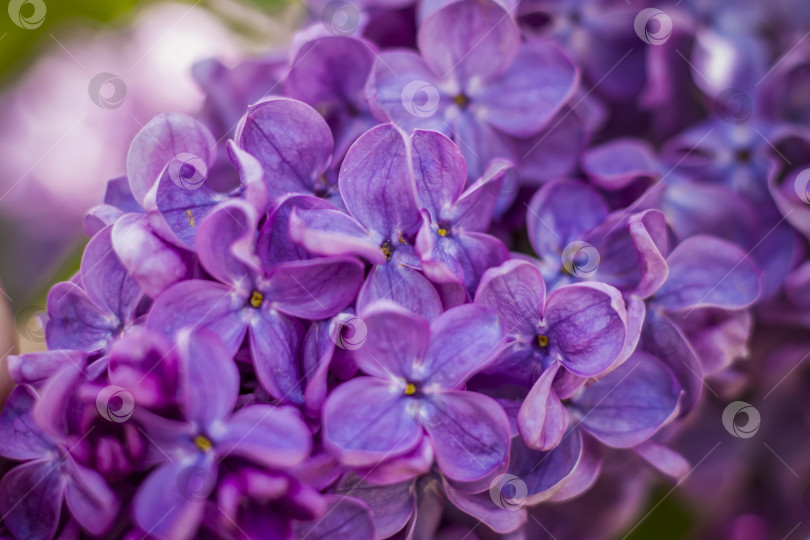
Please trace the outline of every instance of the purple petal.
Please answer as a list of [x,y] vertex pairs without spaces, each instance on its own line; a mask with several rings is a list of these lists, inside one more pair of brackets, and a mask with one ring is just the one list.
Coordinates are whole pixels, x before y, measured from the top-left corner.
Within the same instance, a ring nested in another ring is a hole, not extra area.
[[584,123],[580,118],[578,114],[568,107],[563,107],[556,116],[549,120],[546,128],[535,136],[525,139],[515,140],[517,154],[520,158],[516,163],[520,173],[520,182],[525,185],[539,186],[550,181],[565,177],[578,164],[580,154],[586,145],[587,139],[587,131]]
[[713,237],[699,235],[687,239],[677,246],[667,259],[670,270],[669,277],[656,294],[654,300],[655,304],[665,309],[674,310],[702,307],[719,307],[730,309],[744,308],[752,304],[759,297],[760,281],[760,271],[748,255],[739,248],[725,241]]
[[[298,228],[305,226],[298,218],[292,225],[292,214],[297,211],[308,217],[309,211],[317,209],[326,209],[335,210],[332,205],[318,197],[304,195],[290,194],[276,200],[268,213],[267,219],[261,229],[256,244],[256,253],[264,268],[270,268],[277,264],[292,260],[300,260],[309,258],[308,250],[297,244],[298,240],[296,235],[304,234],[298,232]],[[324,246],[329,247],[330,242],[326,242]],[[313,249],[314,253],[321,253]]]
[[392,536],[403,528],[411,517],[415,508],[414,481],[406,481],[388,485],[374,485],[369,483],[355,474],[350,474],[341,483],[338,489],[339,494],[356,498],[364,501],[371,511],[371,515],[374,522],[377,538],[387,538]]
[[118,209],[123,213],[137,213],[142,212],[142,208],[135,199],[131,190],[126,176],[122,176],[117,178],[109,180],[106,187],[104,198],[105,205],[109,205]]
[[213,136],[205,126],[193,118],[182,114],[164,113],[156,116],[137,134],[130,147],[127,159],[127,175],[133,196],[142,206],[148,192],[158,180],[165,166],[179,154],[191,154],[199,158],[208,166],[213,164],[216,153],[216,142]]
[[69,350],[58,349],[27,353],[19,356],[11,355],[7,357],[9,373],[16,384],[26,384],[37,385],[44,382],[65,365],[69,364],[84,366],[87,362],[87,354],[77,350]]
[[267,405],[250,405],[236,412],[227,422],[223,433],[215,438],[215,446],[220,460],[231,455],[244,458],[261,465],[275,469],[284,469],[301,464],[308,456],[312,447],[310,431],[297,414],[289,409],[278,408]]
[[434,286],[419,272],[397,262],[396,253],[393,259],[384,265],[377,265],[372,268],[362,286],[357,298],[357,309],[361,312],[368,308],[371,304],[379,300],[391,300],[431,321],[443,311],[441,300]]
[[295,538],[303,540],[348,540],[376,538],[374,524],[370,511],[364,502],[354,498],[338,495],[325,495],[329,505],[323,517],[307,522],[296,522],[295,527]]
[[509,472],[525,482],[527,490],[525,503],[533,505],[546,500],[558,493],[566,486],[580,465],[584,452],[582,437],[580,431],[572,428],[562,437],[558,446],[547,452],[540,452],[527,447],[519,437],[513,439]]
[[88,244],[82,257],[81,270],[82,284],[89,298],[98,306],[105,308],[123,322],[130,322],[133,318],[134,311],[143,296],[143,292],[138,284],[128,273],[120,261],[113,248],[112,237],[112,227],[107,227],[98,233]]
[[76,464],[70,458],[67,462],[70,472],[70,478],[66,485],[65,499],[70,512],[86,531],[97,536],[107,532],[119,513],[121,506],[120,500],[107,484],[101,475],[95,471]]
[[343,255],[352,254],[361,256],[376,264],[383,264],[386,259],[381,249],[383,238],[367,229],[352,217],[336,209],[330,208],[299,209],[295,207],[290,216],[289,235],[292,239],[305,247],[308,251],[322,255]]
[[61,282],[52,287],[48,295],[48,318],[46,326],[46,341],[49,349],[72,349],[90,352],[102,350],[106,347],[112,334],[118,327],[121,322],[113,315],[104,311],[94,303],[80,287],[70,282]]
[[588,150],[583,157],[582,167],[596,185],[608,190],[619,190],[627,186],[634,180],[640,177],[656,177],[659,173],[659,166],[651,148],[646,142],[634,139],[616,139]]
[[257,214],[251,206],[241,200],[231,200],[217,207],[199,226],[196,242],[196,248],[200,261],[207,271],[219,281],[230,284],[244,283],[248,286],[253,283],[255,276],[261,273],[259,262],[253,254],[253,248],[256,232]]
[[[517,505],[513,507],[503,507],[506,505],[495,503],[492,498],[489,491],[472,494],[456,489],[450,484],[445,482],[444,488],[449,501],[460,510],[482,522],[495,532],[505,535],[516,530],[527,521],[526,510]],[[475,537],[468,532],[466,537],[470,540]],[[452,536],[443,535],[447,538],[453,538]],[[463,534],[458,538],[465,538]],[[508,475],[503,477],[509,479]],[[523,481],[518,478],[518,482]]]
[[409,408],[410,399],[404,393],[402,388],[378,380],[372,377],[360,377],[342,384],[332,391],[324,406],[323,417],[323,434],[325,447],[347,466],[370,466],[391,457],[409,452],[418,445],[422,437],[422,429],[415,421]]
[[449,128],[445,119],[445,110],[450,102],[449,97],[440,92],[438,79],[425,62],[418,54],[410,50],[390,49],[379,54],[366,88],[366,93],[372,110],[379,119],[391,121],[408,132],[418,129],[429,129],[449,135]]
[[462,89],[473,79],[488,82],[504,72],[512,63],[520,48],[520,33],[514,21],[502,7],[490,1],[478,2],[464,0],[446,6],[429,17],[422,23],[418,36],[419,48],[426,62],[441,79],[449,79]]
[[559,368],[559,363],[554,363],[546,369],[533,386],[520,408],[518,413],[517,422],[521,437],[528,447],[539,450],[549,450],[557,446],[568,428],[568,413],[552,387],[555,376]]
[[152,472],[140,486],[133,502],[135,521],[141,529],[162,540],[175,539],[186,540],[195,536],[203,516],[205,501],[215,486],[217,470],[213,452],[196,454],[187,458],[167,463]]
[[358,260],[350,257],[330,257],[328,258],[288,262],[276,267],[266,283],[261,286],[262,293],[271,301],[273,306],[283,313],[297,317],[314,320],[332,317],[352,303],[363,280],[364,267]]
[[283,401],[299,404],[303,402],[303,396],[301,376],[298,360],[298,351],[303,335],[303,325],[298,321],[274,310],[262,310],[259,314],[250,321],[249,331],[250,339],[250,347],[257,378],[264,389],[272,396]]
[[688,316],[673,313],[673,318],[691,345],[700,360],[703,367],[702,373],[707,376],[722,370],[731,365],[734,360],[747,357],[749,353],[748,342],[752,332],[753,326],[752,314],[747,310],[732,311],[716,308],[705,308],[690,312]]
[[0,514],[6,527],[15,537],[33,540],[47,540],[54,537],[59,523],[65,485],[65,479],[56,464],[45,460],[37,460],[20,465],[5,473],[0,484]]
[[435,220],[439,219],[443,210],[453,204],[461,195],[465,185],[467,176],[466,165],[459,149],[450,139],[440,133],[433,131],[416,130],[412,136],[413,151],[412,155],[417,201],[421,208],[428,210]]
[[431,330],[428,321],[424,318],[405,309],[395,303],[383,300],[375,303],[360,313],[360,318],[357,324],[365,328],[365,335],[360,347],[355,350],[355,357],[360,367],[365,373],[384,379],[403,379],[413,382],[418,375],[415,364],[424,357],[428,346]]
[[187,256],[155,235],[145,214],[127,214],[118,219],[112,229],[112,244],[123,266],[148,295],[154,298],[171,285],[189,276],[189,262]]
[[226,418],[234,408],[239,391],[239,375],[236,365],[218,336],[209,330],[199,328],[181,330],[176,337],[178,353],[182,363],[185,377],[183,386],[186,418],[204,428],[212,423]]
[[675,451],[662,445],[657,444],[651,441],[648,441],[634,447],[635,452],[660,471],[677,480],[685,480],[686,476],[692,471],[692,465],[685,458]]
[[11,393],[4,408],[0,414],[0,455],[7,458],[17,460],[31,460],[44,457],[47,453],[55,449],[54,443],[50,439],[35,422],[32,413],[35,402],[34,392],[23,386],[18,386]]
[[135,327],[115,342],[110,351],[109,368],[110,382],[127,390],[131,393],[135,403],[140,406],[157,408],[178,404],[180,381],[180,366],[175,352],[176,346],[160,332],[149,330],[143,327]]
[[443,474],[451,481],[473,491],[488,487],[491,479],[505,471],[507,467],[511,437],[508,417],[501,406],[493,398],[473,392],[451,391],[432,395],[423,408],[429,418],[423,422],[433,444],[438,464]]
[[545,301],[545,283],[539,269],[531,263],[519,260],[510,260],[498,267],[488,270],[483,276],[475,296],[475,301],[495,308],[503,319],[507,334],[535,335]]
[[648,439],[677,413],[681,389],[671,373],[657,358],[639,350],[626,362],[573,398],[573,404],[581,415],[581,425],[601,442],[609,446],[623,448],[637,445]]
[[484,368],[495,359],[503,346],[503,331],[498,313],[492,308],[479,304],[467,304],[450,309],[433,321],[430,327],[430,342],[422,362],[415,368],[422,381],[429,385],[437,385],[443,388],[458,388],[473,375]]
[[240,148],[232,141],[228,141],[226,148],[230,158],[239,173],[242,194],[245,200],[249,203],[261,214],[266,211],[269,200],[267,188],[264,182],[264,172],[261,163],[253,156]]
[[355,472],[368,482],[377,485],[388,485],[401,482],[410,481],[429,473],[434,463],[434,455],[433,448],[428,438],[423,437],[420,442],[414,449],[407,453],[393,457],[370,467],[355,468]]
[[[530,136],[540,131],[571,97],[577,85],[579,76],[577,69],[562,49],[549,41],[530,41],[521,46],[514,61],[502,76],[483,87],[481,92],[474,92],[470,94],[471,101],[470,108],[481,118],[502,131],[513,136]],[[474,56],[478,56],[479,50],[476,45]]]
[[532,246],[540,257],[549,262],[557,263],[565,247],[571,242],[582,239],[586,231],[602,223],[607,216],[608,210],[606,203],[598,192],[585,184],[574,181],[565,180],[551,182],[542,187],[533,197],[529,204],[527,216],[527,229]]
[[93,236],[106,227],[113,224],[124,214],[119,209],[107,204],[103,204],[90,209],[85,216],[83,227],[84,232],[90,236]]
[[483,172],[482,176],[466,189],[450,210],[441,216],[468,231],[486,232],[489,227],[495,207],[501,193],[512,187],[507,185],[507,176],[512,170],[512,164],[508,161],[501,159],[494,159],[488,163]]
[[147,327],[173,335],[181,328],[201,326],[214,330],[224,342],[231,353],[235,353],[243,341],[247,325],[241,312],[247,303],[247,299],[236,293],[229,287],[208,281],[200,280],[188,280],[174,285],[162,293],[153,304],[147,320]]
[[562,287],[550,293],[546,303],[543,332],[547,332],[549,353],[552,358],[558,358],[566,369],[578,375],[587,376],[597,376],[611,366],[623,350],[627,338],[625,305],[620,292],[614,288],[598,282],[587,282]]
[[331,159],[333,144],[332,135],[324,119],[308,105],[288,98],[273,97],[265,99],[251,106],[238,127],[234,138],[237,145],[255,157],[262,165],[269,196],[273,199],[289,192],[310,193],[320,174],[324,173]]
[[402,234],[414,231],[420,222],[420,216],[416,203],[413,185],[413,172],[410,154],[410,141],[402,131],[390,124],[386,124],[371,129],[358,139],[348,151],[340,170],[339,185],[347,210],[365,227],[382,235],[384,239],[396,242]]

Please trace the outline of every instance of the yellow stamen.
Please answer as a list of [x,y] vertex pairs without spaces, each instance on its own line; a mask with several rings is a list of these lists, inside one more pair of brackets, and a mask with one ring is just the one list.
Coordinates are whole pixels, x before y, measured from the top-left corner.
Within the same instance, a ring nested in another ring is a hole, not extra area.
[[404,245],[408,245],[408,243],[406,239],[401,235],[400,234],[399,242]]
[[382,243],[381,248],[382,253],[386,256],[386,260],[390,260],[393,252],[391,244],[388,240],[387,240]]
[[439,227],[437,231],[438,235],[442,237],[446,237],[448,233],[447,229]]
[[463,93],[460,93],[453,98],[453,102],[460,107],[463,108],[467,106],[469,102],[469,98]]
[[262,305],[264,297],[259,291],[253,291],[249,302],[252,307],[258,308]]
[[206,437],[202,435],[197,435],[194,439],[194,443],[201,451],[206,452],[212,449],[212,442]]
[[187,208],[186,213],[189,223],[191,227],[195,227],[195,223],[193,215],[191,210]]
[[410,395],[414,395],[416,392],[416,386],[412,383],[407,383],[407,384],[405,388],[404,394],[410,396]]
[[549,342],[549,338],[547,336],[543,335],[539,335],[538,334],[537,339],[539,346],[544,348],[548,346]]

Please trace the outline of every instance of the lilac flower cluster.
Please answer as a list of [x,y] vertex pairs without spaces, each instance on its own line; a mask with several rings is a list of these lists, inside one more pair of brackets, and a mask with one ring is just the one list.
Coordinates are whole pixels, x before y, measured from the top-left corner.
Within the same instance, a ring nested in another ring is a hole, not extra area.
[[[209,97],[199,117],[162,113],[143,128],[130,145],[125,176],[109,181],[104,203],[88,212],[84,227],[91,237],[75,277],[52,288],[48,297],[47,351],[9,358],[15,388],[1,416],[0,534],[21,538],[246,538],[277,539],[490,538],[606,538],[628,522],[602,519],[591,501],[607,482],[625,491],[596,505],[613,514],[633,516],[635,485],[656,474],[682,481],[694,466],[678,450],[686,421],[703,414],[715,390],[747,384],[737,368],[756,325],[809,326],[810,140],[807,89],[810,47],[797,42],[809,12],[758,11],[754,1],[728,9],[695,0],[657,7],[606,1],[383,0],[353,4],[337,1],[311,8],[312,20],[283,54],[228,68],[214,60],[195,66],[195,76]],[[766,23],[785,30],[777,37],[761,30]]]

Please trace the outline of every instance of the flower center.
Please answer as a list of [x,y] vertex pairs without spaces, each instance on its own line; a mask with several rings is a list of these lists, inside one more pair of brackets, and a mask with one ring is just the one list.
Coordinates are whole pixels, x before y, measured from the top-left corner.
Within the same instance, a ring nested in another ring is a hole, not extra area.
[[543,348],[547,347],[549,343],[549,339],[548,336],[544,335],[538,335],[537,338],[538,345],[542,348]]
[[411,396],[415,394],[417,389],[415,384],[411,383],[407,383],[405,388],[404,393],[407,396]]
[[389,240],[385,240],[380,246],[381,252],[385,255],[386,259],[386,260],[390,260],[393,253],[393,248],[391,243]]
[[460,108],[466,108],[469,103],[470,99],[463,91],[453,98],[453,102]]
[[262,304],[264,299],[263,294],[256,290],[254,290],[251,296],[249,301],[250,305],[254,308],[259,308]]
[[437,230],[437,234],[442,237],[444,237],[448,236],[450,232],[450,228],[448,226],[440,225]]
[[206,437],[202,435],[197,435],[194,439],[194,443],[201,451],[206,452],[210,451],[213,446],[211,441]]

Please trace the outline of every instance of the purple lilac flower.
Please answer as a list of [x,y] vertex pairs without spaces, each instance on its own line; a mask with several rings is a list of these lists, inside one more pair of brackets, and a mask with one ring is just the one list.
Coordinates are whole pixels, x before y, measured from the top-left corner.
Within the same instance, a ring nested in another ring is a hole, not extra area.
[[393,456],[403,455],[415,449],[427,437],[440,469],[449,480],[474,490],[486,488],[492,478],[506,469],[510,444],[509,423],[504,411],[492,398],[473,392],[462,391],[463,383],[493,359],[501,345],[502,335],[497,313],[483,306],[467,305],[451,309],[431,323],[389,302],[383,301],[360,313],[368,329],[367,342],[355,352],[358,363],[367,376],[357,378],[335,388],[324,405],[323,431],[326,447],[335,453],[341,462],[352,467],[371,466]]
[[373,111],[381,118],[389,119],[406,130],[431,129],[452,137],[463,153],[471,180],[482,176],[487,162],[494,158],[505,158],[516,162],[507,135],[527,137],[538,133],[564,104],[577,86],[578,71],[562,51],[550,41],[529,41],[521,44],[519,30],[507,11],[496,3],[465,1],[452,3],[429,16],[420,26],[418,38],[420,55],[408,50],[383,51],[378,57],[367,93]]

